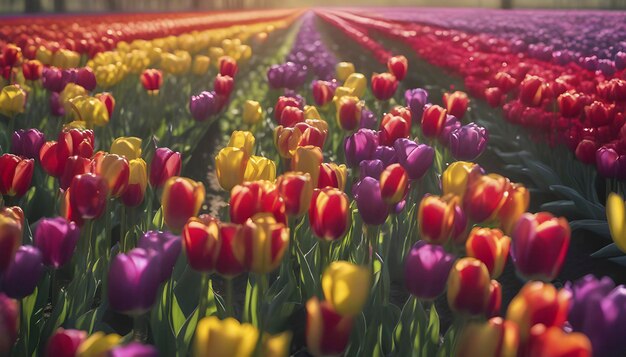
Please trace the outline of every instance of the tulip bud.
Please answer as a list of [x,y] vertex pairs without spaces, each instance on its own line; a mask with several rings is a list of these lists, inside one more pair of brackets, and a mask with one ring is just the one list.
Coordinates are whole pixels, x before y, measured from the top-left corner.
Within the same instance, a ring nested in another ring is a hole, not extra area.
[[169,232],[149,231],[140,237],[137,244],[137,248],[142,248],[148,250],[153,250],[159,253],[161,257],[161,267],[160,265],[161,276],[160,281],[163,282],[167,281],[171,276],[182,247],[180,237]]
[[77,70],[75,83],[86,89],[88,91],[93,91],[97,85],[95,76],[93,71],[88,67],[84,67]]
[[243,118],[243,122],[250,125],[255,124],[262,120],[262,109],[260,103],[256,101],[248,100],[244,103],[242,116]]
[[41,148],[45,142],[45,138],[43,133],[36,129],[19,129],[12,134],[12,138],[11,151],[13,154],[27,158],[34,159],[39,158],[39,153]]
[[558,97],[557,101],[561,115],[566,118],[574,118],[578,117],[581,113],[583,109],[583,104],[582,99],[580,95],[576,93],[565,92]]
[[524,213],[517,223],[511,235],[512,241],[511,256],[519,274],[530,280],[537,280],[550,281],[556,278],[565,259],[570,239],[570,226],[565,218],[557,218],[547,212],[541,212],[536,214]]
[[17,301],[9,298],[4,293],[0,293],[0,354],[9,356],[13,346],[17,339],[19,330],[19,305]]
[[292,127],[299,123],[304,122],[305,118],[304,117],[304,113],[299,107],[288,106],[283,109],[280,117],[279,124],[286,127]]
[[484,311],[484,315],[488,318],[497,317],[495,316],[500,316],[500,312],[502,301],[502,287],[500,283],[496,280],[492,279],[490,283],[489,290],[489,299]]
[[97,162],[95,170],[96,174],[103,178],[107,182],[109,194],[113,197],[120,197],[128,185],[130,172],[128,160],[124,157],[114,154],[105,154],[101,160]]
[[[217,316],[204,317],[199,321],[195,333],[193,352],[193,357],[199,357],[224,356],[253,356],[256,348],[259,337],[259,331],[252,324],[240,323],[232,318],[227,318],[221,321]],[[267,354],[269,344],[276,344],[277,340],[273,337],[268,339],[262,338],[260,355],[265,356],[283,356],[280,354]],[[284,348],[284,342],[278,345]]]
[[387,63],[387,67],[390,72],[401,82],[405,77],[408,69],[408,61],[406,57],[401,55],[397,55],[399,56],[394,56],[388,59]]
[[307,319],[306,326],[306,339],[307,349],[309,353],[316,357],[342,355],[348,344],[352,329],[353,321],[353,316],[343,316],[336,311],[328,301],[320,302],[317,297],[312,297],[307,301],[306,306]]
[[4,154],[0,156],[0,170],[2,173],[0,177],[0,195],[4,195],[20,197],[23,196],[30,187],[34,170],[34,159],[25,159],[12,154]]
[[462,200],[466,190],[469,177],[472,171],[479,175],[480,167],[475,163],[460,161],[456,161],[451,164],[448,167],[442,174],[442,189],[444,195],[453,194],[457,196]]
[[289,229],[282,223],[278,223],[272,215],[267,213],[261,213],[246,221],[241,230],[238,243],[242,249],[234,249],[235,258],[245,267],[245,269],[257,274],[266,274],[271,272],[278,267],[289,245]]
[[384,201],[389,204],[398,204],[405,196],[408,189],[408,177],[406,172],[400,164],[392,164],[385,169],[380,176],[380,181],[381,195]]
[[597,127],[609,124],[611,120],[610,107],[603,103],[598,101],[594,101],[594,102],[584,108],[586,117],[590,120],[592,126]]
[[315,103],[319,106],[322,107],[329,103],[333,98],[336,86],[336,82],[335,84],[325,81],[317,80],[312,83],[312,92]]
[[214,90],[217,95],[222,96],[228,98],[234,88],[234,81],[231,76],[218,74],[215,78],[213,85],[214,85]]
[[106,108],[108,113],[108,117],[111,118],[115,107],[115,99],[111,93],[107,92],[103,92],[95,95],[95,97],[99,100],[104,104]]
[[423,135],[428,138],[434,138],[438,137],[443,129],[446,120],[447,110],[437,105],[432,105],[424,110],[421,121],[421,126]]
[[532,327],[530,331],[530,337],[528,343],[527,352],[529,356],[563,357],[567,356],[592,357],[592,347],[591,343],[586,335],[581,333],[566,333],[561,327],[547,327],[542,324],[537,324]]
[[520,89],[519,98],[522,103],[526,106],[531,107],[536,107],[540,106],[544,98],[545,85],[543,79],[536,76],[532,76],[528,75],[520,84]]
[[165,147],[161,148],[157,148],[150,165],[150,185],[156,188],[160,187],[171,177],[180,175],[181,169],[181,154],[173,151],[168,148]]
[[343,316],[355,316],[361,312],[367,300],[369,295],[372,277],[372,273],[368,267],[361,266],[344,261],[334,261],[325,270],[322,276],[322,288],[325,300],[330,303],[335,311]]
[[280,176],[279,176],[276,183],[276,187],[285,204],[285,210],[287,215],[297,217],[303,215],[309,208],[313,191],[313,187],[309,173],[292,172],[288,172]]
[[519,331],[517,325],[513,322],[505,320],[499,317],[495,317],[485,322],[472,322],[464,327],[459,338],[456,349],[456,357],[491,356],[500,356],[505,357],[517,355],[519,346]]
[[197,55],[193,57],[193,62],[191,70],[194,75],[198,76],[202,76],[206,74],[208,72],[210,64],[210,57],[202,55]]
[[231,192],[230,207],[230,218],[233,223],[242,224],[259,213],[271,213],[278,222],[282,223],[286,223],[285,210],[285,205],[281,197],[274,184],[268,181],[255,181],[251,182],[246,182],[233,188]]
[[[75,176],[72,181],[66,193],[66,213],[65,217],[69,220],[82,219],[96,219],[103,214],[106,206],[108,191],[108,185],[106,180],[100,176],[90,173]],[[81,224],[78,220],[76,223]]]
[[147,185],[147,164],[142,158],[134,159],[129,161],[129,173],[128,184],[121,197],[122,201],[126,206],[133,207],[140,205],[144,198]]
[[21,48],[14,44],[10,43],[3,46],[2,52],[2,56],[3,64],[8,67],[13,67],[19,64],[22,60],[22,52]]
[[61,267],[71,260],[75,250],[80,235],[80,231],[77,225],[73,222],[69,222],[60,216],[55,218],[44,218],[39,222],[34,237],[34,245],[41,251],[43,259],[43,263],[56,269]]
[[22,224],[13,213],[2,210],[0,216],[0,245],[2,248],[0,251],[0,272],[5,270],[12,261],[22,241]]
[[0,280],[3,292],[10,297],[18,300],[30,295],[33,293],[43,274],[42,254],[38,249],[32,246],[21,246],[16,252],[12,261],[4,271]]
[[[328,130],[327,125],[320,125],[312,120],[309,119],[305,122],[296,124],[295,128],[299,130],[301,134],[298,141],[297,146],[303,146],[312,145],[321,148],[323,147],[325,142]],[[298,137],[299,136],[295,136],[294,139]],[[314,126],[314,124],[318,126]]]
[[471,220],[478,223],[491,220],[497,217],[499,211],[506,201],[508,197],[508,192],[510,185],[510,181],[506,178],[497,174],[479,175],[470,175],[467,185],[467,191],[465,192],[463,205]]
[[359,212],[365,224],[374,226],[383,224],[386,220],[390,212],[389,207],[382,198],[380,185],[377,179],[370,177],[363,178],[354,189],[355,195],[355,199]]
[[274,182],[276,178],[276,164],[271,160],[267,158],[261,156],[257,156],[251,155],[247,163],[246,169],[244,175],[244,181],[249,181],[266,180],[272,182]]
[[359,129],[358,131],[349,136],[345,140],[344,147],[346,159],[346,163],[351,167],[355,167],[359,165],[361,161],[372,159],[375,151],[378,146],[378,136],[375,131],[368,129]]
[[447,300],[451,310],[462,314],[477,315],[484,313],[489,303],[490,297],[490,282],[489,273],[485,265],[480,261],[474,258],[466,257],[458,260],[455,264],[450,273],[448,280]]
[[[361,98],[365,93],[367,86],[367,79],[363,74],[359,73],[352,73],[347,78],[344,83],[343,88],[347,88],[352,91],[346,95],[352,95],[356,97]],[[337,95],[338,99],[342,97],[342,95]]]
[[484,95],[487,102],[492,108],[496,108],[502,105],[504,100],[504,94],[503,94],[501,89],[496,87],[492,87],[485,89]]
[[483,127],[479,126],[474,123],[470,123],[451,132],[449,136],[449,148],[454,158],[458,160],[474,160],[484,152],[488,139],[488,131]]
[[388,113],[383,118],[380,125],[380,137],[379,141],[380,145],[393,146],[396,140],[402,138],[408,138],[410,134],[410,122],[407,122],[404,118]]
[[219,67],[219,71],[222,76],[229,76],[233,78],[234,78],[238,71],[238,67],[237,63],[232,57],[228,56],[222,56],[221,58],[220,56],[218,63]]
[[214,270],[218,260],[222,241],[220,231],[220,223],[214,218],[207,215],[198,218],[192,217],[185,225],[183,229],[183,245],[189,265],[195,270],[203,272],[210,272]]
[[220,150],[215,158],[216,174],[220,185],[224,190],[229,191],[235,186],[243,182],[249,156],[244,150],[232,147],[225,147]]
[[336,76],[339,81],[345,81],[351,74],[355,72],[355,68],[353,63],[347,62],[341,62],[336,65]]
[[45,352],[45,357],[71,357],[76,356],[80,345],[87,339],[87,332],[85,331],[69,329],[58,328],[48,340]]
[[192,116],[194,120],[199,121],[205,121],[210,117],[220,112],[221,108],[221,101],[218,96],[215,92],[202,91],[200,94],[191,96],[189,104],[189,109]]
[[357,97],[348,96],[344,96],[339,98],[336,104],[337,110],[336,117],[338,125],[344,130],[349,131],[354,130],[358,128],[361,117],[362,104]]
[[74,177],[74,176],[92,172],[92,160],[78,156],[72,156],[67,159],[63,173],[59,179],[59,185],[62,190],[66,190],[70,185]]
[[26,92],[18,85],[9,85],[2,88],[0,92],[0,113],[8,117],[13,117],[18,114],[24,112],[26,103]]
[[398,85],[398,81],[394,75],[390,73],[384,73],[380,74],[376,74],[372,75],[371,80],[372,92],[377,99],[383,101],[389,100],[395,93],[397,89]]
[[466,247],[467,255],[483,262],[489,271],[492,278],[498,278],[503,270],[508,256],[510,244],[510,238],[506,236],[498,229],[493,229],[476,227],[472,229],[466,242]]
[[418,210],[417,216],[419,233],[421,238],[429,243],[442,245],[448,242],[454,228],[455,218],[455,211],[458,204],[458,198],[450,195],[442,197],[431,195],[427,195],[421,201]]
[[300,103],[294,98],[290,97],[280,96],[275,106],[274,111],[274,117],[276,121],[280,124],[283,110],[287,107],[295,107],[300,108]]
[[76,352],[76,356],[107,356],[114,347],[119,344],[122,337],[119,335],[114,333],[106,335],[104,332],[98,331],[89,336],[85,341],[81,343]]
[[22,66],[22,70],[25,80],[35,81],[42,77],[43,70],[43,66],[41,62],[37,60],[28,60],[23,62]]
[[424,241],[418,241],[411,249],[407,255],[404,262],[404,282],[407,289],[411,294],[422,300],[433,300],[444,291],[449,274],[455,259],[454,255],[446,253],[442,246],[429,244]]
[[328,188],[314,190],[309,211],[309,219],[312,231],[318,238],[329,241],[336,240],[342,237],[346,232],[349,226],[349,200],[347,195],[338,189],[327,187]]
[[312,145],[306,145],[308,146],[297,147],[294,154],[291,165],[292,171],[297,171],[309,173],[311,176],[311,180],[314,186],[317,187],[320,169],[320,166],[323,160],[323,155],[320,148]]
[[151,95],[157,95],[161,86],[162,86],[163,80],[162,71],[155,69],[147,69],[143,71],[140,77],[141,82],[145,90]]
[[548,327],[562,327],[567,319],[570,303],[571,293],[565,289],[557,290],[553,285],[537,281],[527,282],[510,303],[507,310],[506,319],[517,324],[520,331],[521,342],[525,343],[529,337],[531,328],[537,324],[542,324]]
[[445,103],[447,114],[451,115],[459,119],[462,119],[468,108],[469,99],[466,93],[460,91],[456,91],[452,93],[444,93],[443,98],[443,102]]
[[529,206],[530,196],[528,191],[522,184],[512,183],[509,188],[508,193],[508,197],[498,212],[498,218],[500,222],[500,226],[506,234],[511,234],[517,222],[524,212],[526,212]]
[[428,145],[422,144],[418,144],[408,139],[403,138],[395,141],[393,145],[398,156],[398,161],[405,170],[410,180],[417,180],[421,178],[432,165],[434,158],[434,149]]
[[142,139],[135,137],[118,137],[112,142],[110,149],[110,153],[118,155],[123,156],[128,160],[132,160],[134,159],[141,158],[142,150]]
[[177,232],[181,230],[189,218],[197,215],[205,198],[205,188],[203,184],[184,177],[171,177],[164,185],[161,201],[164,220],[167,226],[173,231]]
[[247,131],[233,131],[227,146],[237,148],[243,150],[248,156],[252,155],[254,151],[255,137],[251,132]]

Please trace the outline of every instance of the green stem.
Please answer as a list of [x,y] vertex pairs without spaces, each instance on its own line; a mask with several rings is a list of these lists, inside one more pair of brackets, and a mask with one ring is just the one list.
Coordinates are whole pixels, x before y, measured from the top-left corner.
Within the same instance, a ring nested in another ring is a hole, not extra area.
[[120,221],[120,236],[119,240],[122,252],[126,252],[128,250],[126,236],[126,207],[123,203],[121,206]]
[[133,317],[133,340],[140,342],[146,342],[148,336],[146,314],[139,314],[134,316]]
[[226,288],[226,311],[227,317],[235,317],[234,311],[233,292],[233,278],[228,276],[225,280]]
[[319,273],[320,277],[321,277],[329,262],[330,258],[330,248],[331,242],[329,241],[323,240],[319,240],[320,258],[320,266]]
[[203,273],[202,275],[200,289],[200,294],[198,306],[198,320],[199,320],[205,317],[208,300],[209,288],[210,278],[207,273]]

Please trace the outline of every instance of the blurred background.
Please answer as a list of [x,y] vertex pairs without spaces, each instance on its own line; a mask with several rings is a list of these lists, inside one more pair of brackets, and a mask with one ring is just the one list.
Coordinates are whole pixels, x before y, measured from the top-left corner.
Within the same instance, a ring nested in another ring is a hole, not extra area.
[[331,6],[425,6],[448,7],[522,8],[564,8],[605,9],[626,9],[626,0],[180,0],[176,1],[168,0],[0,0],[0,14],[31,12],[100,12],[113,11],[117,12],[140,11],[171,11],[208,10],[256,8],[292,7]]

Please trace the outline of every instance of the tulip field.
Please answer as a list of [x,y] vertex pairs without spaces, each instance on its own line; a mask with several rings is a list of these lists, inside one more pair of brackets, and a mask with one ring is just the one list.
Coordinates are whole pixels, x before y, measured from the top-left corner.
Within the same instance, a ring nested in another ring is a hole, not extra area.
[[0,37],[0,356],[92,357],[369,356],[558,357],[625,356],[626,306],[626,163],[626,12],[399,8],[323,8],[241,11],[1,17]]

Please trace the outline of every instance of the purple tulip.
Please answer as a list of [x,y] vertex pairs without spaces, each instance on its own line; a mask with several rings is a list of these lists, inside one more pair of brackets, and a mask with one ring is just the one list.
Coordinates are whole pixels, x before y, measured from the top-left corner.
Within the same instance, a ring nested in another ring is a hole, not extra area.
[[403,199],[392,207],[392,213],[395,214],[399,214],[403,211],[406,206],[406,199]]
[[366,177],[358,183],[354,191],[358,210],[365,224],[372,225],[380,225],[384,223],[390,212],[390,207],[386,204],[382,198],[379,181],[377,179],[370,177]]
[[626,155],[620,154],[612,147],[602,146],[596,152],[596,166],[599,173],[606,178],[613,178],[621,180],[626,179]]
[[363,160],[360,164],[359,179],[362,180],[366,177],[371,177],[379,181],[382,171],[383,173],[385,166],[382,161],[377,159],[371,160]]
[[440,134],[439,139],[442,145],[447,146],[449,143],[451,133],[462,126],[461,122],[454,116],[450,115],[446,115],[446,120],[444,124],[443,128]]
[[95,75],[91,69],[87,67],[77,69],[76,77],[74,82],[84,88],[88,91],[93,91],[97,85],[96,79]]
[[69,68],[71,69],[63,69],[62,72],[62,76],[63,88],[69,83],[76,83],[77,79],[78,70],[74,68]]
[[59,217],[54,218],[44,218],[39,222],[34,238],[34,244],[42,253],[44,265],[53,266],[56,270],[70,261],[75,250],[80,234],[80,228],[73,222],[68,222],[65,218]]
[[398,161],[406,171],[409,179],[414,180],[420,179],[432,165],[435,153],[433,148],[424,144],[420,144],[408,139],[402,138],[396,140],[394,144],[398,157]]
[[161,254],[153,250],[148,250],[141,248],[136,248],[126,253],[120,253],[113,258],[109,268],[108,279],[108,297],[111,308],[116,311],[131,315],[135,315],[144,313],[150,310],[155,301],[161,279],[162,270],[161,269],[162,259]]
[[626,52],[621,52],[620,50],[615,56],[614,60],[615,66],[617,70],[621,70],[626,69]]
[[447,253],[444,248],[438,245],[432,245],[422,241],[418,241],[411,249],[405,259],[404,279],[407,290],[413,295],[420,299],[427,300],[433,300],[443,292],[445,288],[449,273],[455,261],[455,256]]
[[597,56],[593,55],[595,56],[591,56],[587,57],[581,59],[581,63],[582,67],[588,70],[593,71],[597,70],[599,62]]
[[398,156],[396,151],[394,147],[384,146],[378,146],[375,151],[373,157],[375,159],[381,160],[384,166],[386,167],[390,165],[398,162]]
[[269,84],[271,88],[275,89],[279,89],[283,87],[283,79],[284,73],[283,75],[284,70],[282,66],[278,64],[274,64],[268,69],[267,74],[267,79]]
[[357,167],[361,161],[372,159],[378,144],[378,134],[376,131],[368,129],[359,129],[359,130],[345,139],[344,146],[346,162],[350,167]]
[[19,156],[22,156],[27,158],[38,159],[40,149],[45,142],[45,138],[43,133],[36,129],[19,129],[13,133],[12,137],[11,152]]
[[411,112],[412,122],[417,123],[421,118],[424,110],[424,106],[428,103],[428,92],[420,87],[415,89],[409,89],[405,91],[405,104],[409,108]]
[[214,92],[204,91],[197,95],[192,95],[190,99],[189,108],[193,118],[197,121],[205,121],[210,117],[218,113],[220,109],[221,104],[219,99]]
[[36,247],[30,246],[22,246],[18,248],[12,261],[2,275],[1,283],[2,291],[11,298],[17,299],[21,299],[32,294],[43,274],[42,254]]
[[139,248],[143,248],[148,250],[152,249],[160,253],[162,258],[161,271],[161,282],[168,280],[171,276],[173,270],[181,251],[182,246],[180,237],[169,232],[151,231],[147,231],[139,240],[137,246]]
[[583,332],[591,340],[594,356],[619,356],[624,355],[626,347],[622,342],[621,332],[626,329],[626,288],[622,285],[616,287],[613,281],[606,276],[599,280],[592,275],[588,275],[575,282],[566,283],[565,288],[571,292],[572,298],[568,319],[572,327],[576,331]]
[[602,59],[598,61],[598,70],[599,70],[606,76],[612,76],[616,71],[615,65],[613,61],[606,59]]
[[50,113],[54,116],[64,116],[65,114],[65,110],[60,100],[60,96],[58,92],[52,92],[50,95],[49,99]]
[[58,92],[62,91],[67,83],[63,79],[63,73],[60,69],[53,67],[44,67],[42,73],[42,84],[44,88],[52,92]]
[[132,342],[125,345],[115,347],[108,352],[108,357],[158,357],[159,355],[158,350],[153,346],[149,345],[145,345],[138,342]]
[[459,160],[471,161],[475,159],[484,152],[488,139],[488,131],[483,127],[481,127],[474,123],[470,123],[453,131],[449,137],[449,147],[453,157]]
[[360,128],[372,129],[377,127],[377,124],[378,120],[373,112],[368,109],[364,106],[363,107],[361,113]]

